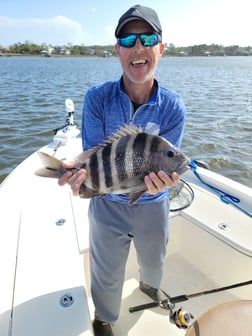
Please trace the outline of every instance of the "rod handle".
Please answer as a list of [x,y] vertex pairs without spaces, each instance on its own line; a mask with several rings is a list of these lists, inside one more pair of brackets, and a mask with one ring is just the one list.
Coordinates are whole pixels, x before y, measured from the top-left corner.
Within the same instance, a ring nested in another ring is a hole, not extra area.
[[159,306],[159,302],[151,302],[149,303],[140,305],[132,307],[129,308],[129,312],[131,313],[139,311],[146,309],[155,307]]

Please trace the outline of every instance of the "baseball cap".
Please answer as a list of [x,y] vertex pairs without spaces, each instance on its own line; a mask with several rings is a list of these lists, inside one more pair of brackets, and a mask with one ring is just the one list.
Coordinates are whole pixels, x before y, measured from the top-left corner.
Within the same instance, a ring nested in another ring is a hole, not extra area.
[[120,33],[122,29],[125,25],[126,24],[134,20],[142,20],[146,22],[153,28],[155,32],[162,36],[162,29],[157,13],[152,9],[151,8],[140,5],[135,5],[126,11],[120,18],[118,22],[118,24],[115,30],[115,35],[117,38],[120,37]]

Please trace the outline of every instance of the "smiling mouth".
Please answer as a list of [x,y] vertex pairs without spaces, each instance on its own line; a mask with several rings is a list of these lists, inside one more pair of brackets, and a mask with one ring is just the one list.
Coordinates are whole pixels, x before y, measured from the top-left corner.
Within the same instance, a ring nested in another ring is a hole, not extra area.
[[133,66],[136,65],[143,65],[147,64],[147,61],[145,60],[134,60],[136,61],[132,61],[131,63]]

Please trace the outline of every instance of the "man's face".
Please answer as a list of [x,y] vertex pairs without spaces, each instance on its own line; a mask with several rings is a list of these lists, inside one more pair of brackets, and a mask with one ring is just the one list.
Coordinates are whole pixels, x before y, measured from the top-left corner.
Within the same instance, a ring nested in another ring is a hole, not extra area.
[[[135,84],[143,84],[149,81],[153,81],[155,72],[158,62],[162,55],[164,50],[164,44],[160,43],[156,45],[151,47],[147,47],[143,46],[139,38],[138,38],[134,47],[128,48],[120,46],[118,43],[115,46],[115,50],[120,60],[123,70],[125,80]],[[136,20],[130,22],[124,26],[120,35],[128,34],[133,33],[139,34],[144,33],[154,33],[153,29],[150,25],[143,21]]]

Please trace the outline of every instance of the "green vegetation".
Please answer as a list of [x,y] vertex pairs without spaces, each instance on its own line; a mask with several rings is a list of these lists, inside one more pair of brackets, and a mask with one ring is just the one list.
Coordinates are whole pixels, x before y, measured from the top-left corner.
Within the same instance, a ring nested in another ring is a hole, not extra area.
[[[115,56],[114,47],[113,45],[102,46],[98,45],[91,46],[79,45],[73,45],[70,43],[66,46],[55,46],[43,44],[41,46],[28,41],[23,42],[25,43],[16,43],[7,48],[0,47],[0,54],[2,55],[6,54],[11,55],[15,54],[18,55],[43,55],[47,56],[56,55],[79,56],[102,56],[104,57]],[[229,46],[225,47],[221,45],[214,44],[208,45],[204,44],[185,47],[177,47],[173,44],[165,45],[165,49],[164,56],[245,56],[252,55],[252,47],[249,46],[242,48],[237,45]]]
[[221,45],[214,44],[208,45],[204,44],[191,46],[187,47],[176,47],[172,44],[167,45],[169,46],[166,45],[166,50],[165,54],[176,56],[210,56],[245,56],[252,55],[252,47],[248,46],[249,47],[242,48],[237,45],[229,46],[225,47]]

